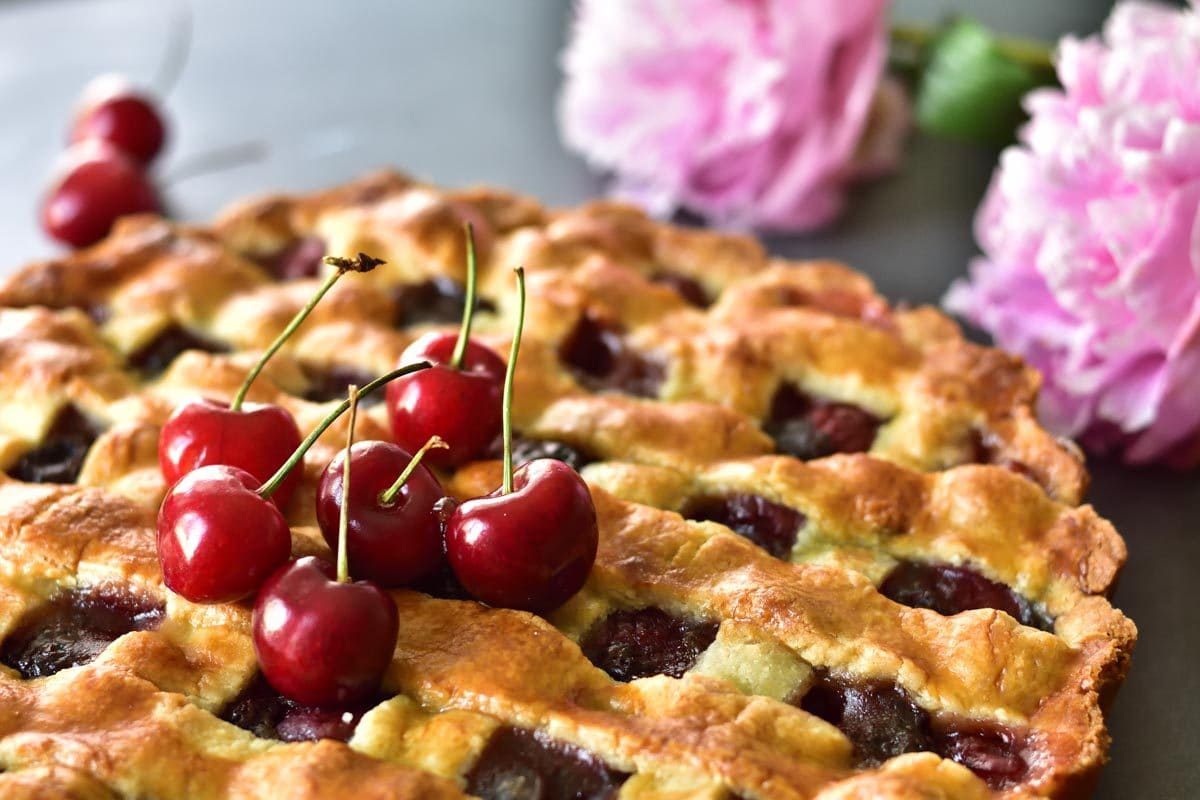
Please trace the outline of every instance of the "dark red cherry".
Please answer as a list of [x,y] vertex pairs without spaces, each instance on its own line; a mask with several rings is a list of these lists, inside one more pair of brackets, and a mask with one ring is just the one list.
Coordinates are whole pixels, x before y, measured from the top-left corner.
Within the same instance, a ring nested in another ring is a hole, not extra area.
[[416,340],[403,353],[400,364],[424,360],[434,364],[431,368],[394,382],[387,388],[387,401],[394,440],[405,449],[414,452],[433,436],[440,436],[449,446],[445,449],[431,451],[427,457],[430,463],[441,468],[450,468],[482,456],[501,431],[501,410],[505,364],[491,349],[468,339],[461,370],[450,366],[458,335],[451,333],[430,333]]
[[54,239],[76,248],[92,245],[105,237],[119,217],[131,214],[161,211],[161,206],[157,193],[141,167],[127,156],[110,147],[86,141],[71,148],[68,152],[62,177],[54,183],[45,200],[42,209],[42,223],[45,230]]
[[115,76],[102,76],[91,83],[84,91],[83,104],[72,125],[70,141],[76,143],[87,140],[98,140],[110,145],[141,164],[148,164],[161,150],[166,138],[166,127],[162,117],[152,101],[125,81]]
[[192,602],[215,603],[236,601],[254,592],[290,556],[291,538],[288,525],[276,504],[257,493],[261,482],[243,469],[222,465],[208,465],[187,473],[169,490],[160,509],[157,524],[157,545],[164,581],[169,588]]
[[280,568],[263,586],[255,602],[252,625],[254,646],[264,676],[274,688],[298,703],[320,707],[353,705],[375,695],[394,653],[399,627],[398,614],[393,600],[381,589],[368,581],[338,582],[333,565],[314,557],[306,557]]
[[[301,443],[301,435],[295,420],[287,410],[272,404],[244,403],[239,411],[233,411],[227,404],[209,399],[195,399],[178,406],[161,429],[159,441],[159,459],[162,473],[168,485],[172,485],[187,473],[202,466],[219,464],[240,468],[254,477],[260,484],[265,482],[282,466]],[[293,469],[271,497],[280,508],[285,509],[301,479],[301,472]]]
[[598,530],[595,510],[588,488],[580,476],[563,462],[551,459],[538,459],[528,462],[513,473],[513,490],[506,494],[499,489],[485,496],[462,502],[450,517],[446,533],[447,556],[458,580],[473,596],[491,605],[534,611],[548,611],[562,604],[582,587],[595,560],[598,544]]
[[[352,480],[349,495],[346,548],[355,574],[388,587],[406,585],[432,576],[444,563],[442,523],[435,507],[445,494],[434,475],[423,465],[417,465],[388,503],[382,498],[413,459],[411,453],[394,444],[378,441],[364,441],[354,444],[350,451]],[[316,513],[321,530],[330,548],[336,551],[341,509],[344,501],[343,471],[345,450],[332,459],[322,474],[317,490]]]

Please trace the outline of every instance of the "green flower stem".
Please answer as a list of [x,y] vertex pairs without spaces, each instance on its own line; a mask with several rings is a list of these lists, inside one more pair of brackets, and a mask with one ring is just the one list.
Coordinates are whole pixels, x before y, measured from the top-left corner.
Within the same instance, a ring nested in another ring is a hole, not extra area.
[[394,500],[396,495],[413,472],[418,467],[426,453],[431,449],[446,449],[450,446],[437,435],[431,437],[412,457],[409,462],[391,486],[379,495],[378,499],[381,506],[389,506]]
[[518,284],[518,312],[506,372],[503,392],[502,411],[503,459],[503,475],[502,494],[512,493],[513,487],[512,429],[511,416],[514,376],[523,329],[526,299],[524,269],[518,266],[515,270]]
[[349,410],[350,414],[346,444],[343,459],[342,502],[339,515],[337,561],[337,580],[340,584],[349,582],[349,572],[347,546],[351,469],[351,451],[354,441],[359,395],[357,386],[351,384],[348,389]]
[[475,310],[476,298],[477,268],[472,224],[468,223],[464,224],[467,252],[467,277],[465,301],[460,331],[450,362],[450,368],[457,370],[462,368],[469,339]]

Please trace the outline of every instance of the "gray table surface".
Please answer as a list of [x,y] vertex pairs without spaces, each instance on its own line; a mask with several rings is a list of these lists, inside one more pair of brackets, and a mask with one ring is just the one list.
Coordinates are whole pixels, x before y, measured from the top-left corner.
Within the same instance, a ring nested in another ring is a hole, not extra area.
[[[203,221],[232,199],[268,189],[310,189],[338,183],[380,165],[395,165],[442,184],[492,183],[527,192],[553,204],[575,203],[598,193],[601,184],[558,141],[552,112],[567,5],[546,0],[357,2],[206,0],[195,2],[194,46],[185,73],[166,101],[174,131],[162,169],[175,215]],[[1131,673],[1111,715],[1112,757],[1098,788],[1101,798],[1187,798],[1200,796],[1200,634],[1193,592],[1200,577],[1200,499],[1196,476],[1127,468],[1103,461],[1095,463],[1091,502],[1125,534],[1131,556],[1114,601],[1139,624],[1141,639]],[[100,71],[119,70],[148,81],[161,63],[173,5],[151,0],[0,2],[0,272],[54,250],[37,229],[35,207],[81,84]],[[846,218],[820,235],[769,241],[780,255],[838,257],[867,272],[892,299],[934,303],[975,251],[969,225],[997,154],[989,150],[915,137],[900,175],[859,192]],[[953,3],[936,0],[897,0],[898,17],[932,17],[959,7],[1009,31],[1046,37],[1096,30],[1109,4],[1084,0],[981,0]],[[179,178],[198,154],[250,142],[266,145],[264,158],[222,171]]]

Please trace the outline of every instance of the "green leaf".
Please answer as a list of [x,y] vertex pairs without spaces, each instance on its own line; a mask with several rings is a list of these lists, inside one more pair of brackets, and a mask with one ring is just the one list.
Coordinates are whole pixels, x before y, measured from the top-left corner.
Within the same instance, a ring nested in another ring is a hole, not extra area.
[[923,131],[947,137],[1001,145],[1013,141],[1017,127],[1026,119],[1020,101],[1029,90],[1054,82],[1055,76],[1047,47],[1033,43],[1000,41],[975,20],[959,19],[948,26],[931,42],[925,55],[926,63],[918,88],[915,105],[916,121]]

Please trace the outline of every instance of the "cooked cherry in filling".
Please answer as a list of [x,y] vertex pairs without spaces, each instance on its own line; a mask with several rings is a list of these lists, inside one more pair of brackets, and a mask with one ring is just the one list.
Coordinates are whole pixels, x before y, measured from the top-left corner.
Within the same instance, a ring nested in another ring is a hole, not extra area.
[[978,431],[973,431],[971,437],[971,454],[970,463],[999,465],[1040,485],[1049,492],[1050,490],[1042,481],[1028,464],[1004,455],[992,436]]
[[674,290],[679,296],[690,304],[699,308],[706,308],[711,305],[711,301],[704,287],[695,279],[677,272],[666,270],[654,273],[650,277],[651,281],[668,287]]
[[569,744],[552,739],[541,733],[513,727],[503,727],[493,734],[466,778],[466,793],[488,800],[606,800],[616,797],[621,786],[630,775],[610,768],[593,753]]
[[718,627],[716,623],[683,619],[656,608],[647,608],[635,611],[616,611],[593,625],[580,642],[580,646],[586,657],[616,680],[627,681],[662,674],[678,678],[690,669],[715,638]]
[[801,392],[793,386],[785,384],[776,392],[769,414],[763,425],[764,430],[775,440],[778,451],[805,460],[819,458],[838,453],[866,452],[870,449],[881,421],[877,417],[855,405],[819,400]]
[[795,544],[798,532],[806,519],[802,513],[786,506],[772,502],[761,496],[750,494],[731,494],[733,495],[695,498],[683,510],[684,517],[697,521],[710,521],[720,523],[753,542],[777,558],[788,559]]
[[894,601],[911,607],[931,609],[947,616],[973,609],[988,608],[1004,611],[1025,625],[1049,631],[1053,629],[1053,621],[1027,600],[1003,584],[993,581],[970,568],[945,564],[905,561],[895,567],[886,577],[880,587],[880,592]]
[[156,629],[164,617],[164,607],[147,598],[136,596],[113,587],[94,587],[63,592],[27,615],[0,647],[0,662],[16,670],[26,679],[49,676],[66,669],[90,663],[112,642],[125,633]]
[[67,405],[59,412],[40,446],[24,455],[8,470],[8,474],[15,479],[30,483],[73,483],[77,478],[88,451],[101,431],[72,405]]
[[279,280],[286,281],[315,277],[319,273],[323,257],[326,253],[326,243],[322,238],[314,236],[306,236],[292,243],[276,254],[259,260],[261,264]]
[[1023,743],[1016,732],[994,723],[964,720],[935,722],[900,687],[881,681],[848,681],[820,672],[813,685],[798,702],[799,707],[838,727],[854,745],[857,767],[874,767],[891,758],[907,752],[929,751],[962,764],[973,771],[994,789],[1003,789],[1025,780],[1029,770],[1028,762],[1022,753]]
[[[562,461],[577,471],[598,460],[594,455],[574,446],[555,440],[533,438],[515,434],[513,440],[513,463],[515,467],[532,460],[547,458]],[[503,458],[503,442],[499,436],[486,453],[487,458],[499,459]]]
[[179,355],[188,350],[197,350],[217,354],[229,352],[229,348],[222,344],[205,339],[176,324],[172,324],[161,332],[152,340],[130,356],[127,362],[148,377],[154,377],[162,373]]
[[618,329],[586,314],[581,317],[572,331],[559,348],[559,358],[581,384],[594,391],[616,391],[640,397],[657,397],[665,372],[663,365],[630,348]]
[[[465,303],[465,289],[452,279],[439,276],[417,283],[404,284],[396,288],[393,293],[397,304],[397,314],[394,322],[397,327],[402,327],[420,324],[451,324],[460,322]],[[476,312],[496,312],[496,307],[491,301],[477,296],[475,306]]]
[[[305,374],[309,381],[309,386],[303,397],[311,402],[325,402],[346,399],[349,385],[353,384],[360,387],[373,380],[375,376],[358,368],[341,365],[334,365],[321,367],[310,365],[304,368]],[[360,398],[360,407],[368,408],[377,405],[384,400],[384,392],[376,391]]]
[[350,739],[363,714],[379,701],[366,706],[350,709],[323,709],[303,706],[285,697],[273,689],[260,673],[225,709],[221,715],[222,719],[252,733],[260,738],[291,742],[331,739],[345,742]]

